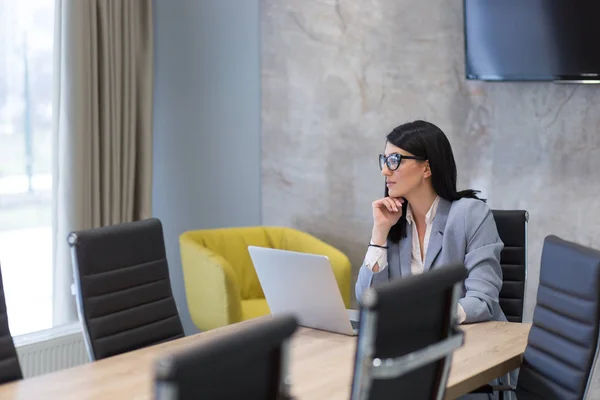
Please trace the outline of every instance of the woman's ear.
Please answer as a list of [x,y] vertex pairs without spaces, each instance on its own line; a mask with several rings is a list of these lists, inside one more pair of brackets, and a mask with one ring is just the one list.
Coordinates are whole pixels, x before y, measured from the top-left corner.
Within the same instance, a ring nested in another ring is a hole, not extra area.
[[425,165],[424,178],[428,178],[431,177],[431,170],[430,166],[429,161],[425,161],[424,163]]

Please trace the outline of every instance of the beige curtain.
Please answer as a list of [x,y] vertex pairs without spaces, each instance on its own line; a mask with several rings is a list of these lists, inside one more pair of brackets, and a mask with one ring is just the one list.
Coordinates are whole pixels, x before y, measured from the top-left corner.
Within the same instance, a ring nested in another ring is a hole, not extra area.
[[53,223],[54,243],[53,321],[55,326],[74,321],[77,317],[74,300],[71,293],[72,275],[69,249],[66,239],[70,231],[142,219],[151,216],[153,43],[152,32],[152,0],[56,0],[54,134],[54,219]]

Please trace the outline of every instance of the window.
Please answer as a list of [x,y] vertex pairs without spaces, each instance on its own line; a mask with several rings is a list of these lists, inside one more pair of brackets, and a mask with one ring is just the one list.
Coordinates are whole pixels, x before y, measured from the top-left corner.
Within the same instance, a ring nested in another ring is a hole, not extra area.
[[52,233],[51,224],[52,202],[52,117],[54,0],[0,0],[0,263],[3,279],[11,332],[14,336],[52,327]]

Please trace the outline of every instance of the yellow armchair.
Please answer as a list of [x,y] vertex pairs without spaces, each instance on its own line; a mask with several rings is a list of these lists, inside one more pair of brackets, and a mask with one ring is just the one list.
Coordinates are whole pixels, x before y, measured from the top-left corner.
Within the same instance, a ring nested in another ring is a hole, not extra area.
[[250,245],[324,255],[328,257],[346,307],[350,308],[351,278],[351,264],[346,255],[337,249],[313,236],[295,229],[280,227],[242,227],[191,231],[185,232],[180,236],[180,247],[187,302],[191,317],[195,325],[202,331],[269,314],[270,312],[247,248]]

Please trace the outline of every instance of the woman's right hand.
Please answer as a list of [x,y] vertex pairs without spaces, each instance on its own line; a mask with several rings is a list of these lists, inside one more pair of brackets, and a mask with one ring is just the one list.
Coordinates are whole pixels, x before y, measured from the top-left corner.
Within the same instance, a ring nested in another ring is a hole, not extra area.
[[[374,225],[373,228],[373,240],[378,242],[382,240],[382,236],[386,238],[392,226],[393,226],[398,222],[402,215],[402,204],[406,201],[402,198],[385,197],[381,199],[377,200],[372,203]],[[383,243],[375,243],[379,245]]]

